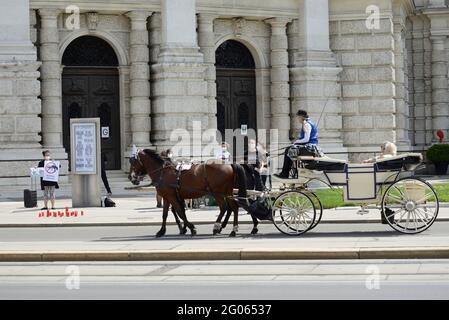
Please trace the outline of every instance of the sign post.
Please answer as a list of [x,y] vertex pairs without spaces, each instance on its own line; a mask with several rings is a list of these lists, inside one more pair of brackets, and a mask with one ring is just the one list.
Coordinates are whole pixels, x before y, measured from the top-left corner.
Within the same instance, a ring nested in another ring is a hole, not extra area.
[[101,201],[100,181],[101,169],[100,118],[82,118],[80,119],[70,119],[71,159],[72,191],[72,208],[83,207],[101,207]]

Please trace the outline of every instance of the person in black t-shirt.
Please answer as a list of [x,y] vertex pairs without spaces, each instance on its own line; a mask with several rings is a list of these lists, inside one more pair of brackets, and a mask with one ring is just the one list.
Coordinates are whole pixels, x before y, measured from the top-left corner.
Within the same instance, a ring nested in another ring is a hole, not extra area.
[[108,181],[106,173],[106,171],[107,157],[105,152],[101,152],[101,177],[104,185],[108,193],[108,196],[111,196],[112,194]]

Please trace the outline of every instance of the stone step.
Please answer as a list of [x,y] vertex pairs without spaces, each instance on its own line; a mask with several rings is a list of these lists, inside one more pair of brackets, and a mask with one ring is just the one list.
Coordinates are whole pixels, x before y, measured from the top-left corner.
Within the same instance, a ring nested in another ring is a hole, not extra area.
[[[116,185],[110,185],[113,197],[120,196],[118,197],[128,196],[130,197],[145,194],[144,192],[127,190],[124,189],[125,186],[131,186],[131,184],[125,185],[120,184]],[[0,189],[0,201],[17,200],[23,200],[23,188],[17,188],[8,190]],[[61,185],[59,189],[56,190],[56,198],[70,198],[72,193],[71,185]],[[39,188],[37,191],[38,199],[42,199],[43,192]],[[105,189],[102,185],[101,188],[101,192],[103,196],[108,194]],[[154,194],[154,192],[147,192],[147,194]]]

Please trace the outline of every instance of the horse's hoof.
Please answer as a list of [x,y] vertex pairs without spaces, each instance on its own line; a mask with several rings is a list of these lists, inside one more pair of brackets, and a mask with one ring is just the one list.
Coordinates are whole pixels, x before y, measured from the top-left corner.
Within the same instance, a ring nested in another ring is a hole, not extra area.
[[196,229],[192,229],[191,231],[191,235],[193,236],[197,235],[197,233]]
[[254,235],[258,233],[258,229],[257,228],[253,228],[251,232],[252,235]]
[[233,231],[229,234],[229,237],[236,237],[236,233],[237,232]]
[[164,230],[165,231],[160,230],[162,231],[157,232],[156,237],[159,238],[165,235],[166,231]]
[[185,235],[187,232],[187,228],[184,228],[180,229],[180,235]]
[[220,233],[221,232],[217,229],[214,229],[213,231],[213,235],[216,235]]

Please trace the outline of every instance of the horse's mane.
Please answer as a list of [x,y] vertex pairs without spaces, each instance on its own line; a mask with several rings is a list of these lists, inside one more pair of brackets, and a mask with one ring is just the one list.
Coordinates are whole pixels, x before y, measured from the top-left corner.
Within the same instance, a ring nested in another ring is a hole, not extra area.
[[162,165],[166,162],[165,161],[161,156],[161,155],[154,150],[150,149],[144,149],[143,152],[147,155],[149,156],[158,163]]

